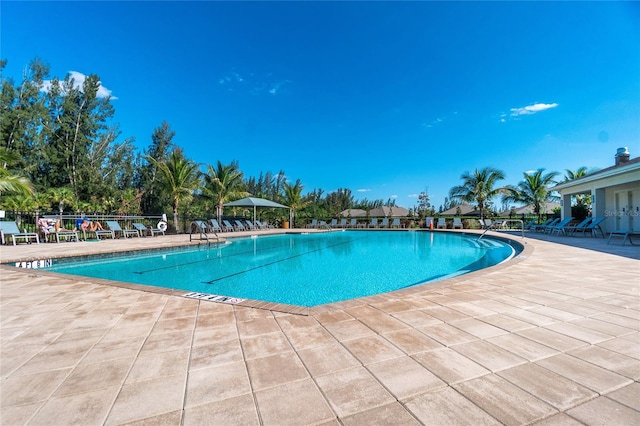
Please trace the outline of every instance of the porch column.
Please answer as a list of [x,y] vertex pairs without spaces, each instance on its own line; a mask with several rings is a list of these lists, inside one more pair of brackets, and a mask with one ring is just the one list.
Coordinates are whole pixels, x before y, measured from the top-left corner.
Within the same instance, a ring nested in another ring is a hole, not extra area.
[[571,217],[571,209],[572,195],[570,194],[562,194],[561,203],[562,204],[561,209],[561,219],[563,219]]

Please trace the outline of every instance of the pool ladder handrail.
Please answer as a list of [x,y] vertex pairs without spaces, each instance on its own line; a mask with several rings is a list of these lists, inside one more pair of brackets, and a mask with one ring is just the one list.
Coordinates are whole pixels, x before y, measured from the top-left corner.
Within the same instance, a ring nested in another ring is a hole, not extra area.
[[[204,230],[196,221],[190,223],[190,235],[189,233],[190,238],[189,240],[191,243],[194,228],[196,228],[199,234],[199,239],[202,240],[204,235],[204,239],[207,241],[207,245],[210,246],[211,244],[206,227]],[[219,237],[217,233],[214,229],[211,229],[211,231],[214,235],[216,238],[216,244],[217,244],[221,243]]]
[[521,227],[522,235],[523,240],[525,238],[524,227],[524,221],[519,219],[504,219],[506,220],[501,220],[501,222],[494,222],[484,230],[484,232],[480,235],[476,241],[481,241],[479,240],[483,238],[486,233],[497,225],[501,227],[503,227],[505,223],[511,222],[515,222],[520,223]]

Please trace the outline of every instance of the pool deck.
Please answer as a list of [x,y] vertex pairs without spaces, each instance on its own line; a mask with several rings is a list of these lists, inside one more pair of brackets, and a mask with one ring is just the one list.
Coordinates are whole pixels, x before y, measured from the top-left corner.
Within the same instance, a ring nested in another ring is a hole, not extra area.
[[[0,424],[165,425],[362,425],[529,424],[552,425],[640,425],[640,247],[604,239],[526,234],[524,251],[513,261],[447,281],[292,313],[185,298],[178,294],[0,265]],[[189,244],[187,235],[78,242],[0,246],[0,262],[8,262]]]

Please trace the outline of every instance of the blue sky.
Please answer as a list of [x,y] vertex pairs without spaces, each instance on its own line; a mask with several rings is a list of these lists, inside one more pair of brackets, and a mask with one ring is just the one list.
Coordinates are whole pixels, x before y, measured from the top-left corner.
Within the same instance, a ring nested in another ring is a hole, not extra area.
[[100,2],[31,2],[4,0],[1,5],[1,55],[8,63],[3,75],[18,81],[26,65],[37,56],[51,66],[51,76],[63,78],[67,72],[99,75],[106,93],[111,93],[123,139],[134,136],[140,149],[148,147],[153,130],[166,120],[176,133],[175,143],[184,148],[187,156],[201,163],[237,161],[247,177],[284,170],[289,181],[301,180],[306,192],[319,187],[328,193],[339,188],[351,189],[356,198],[385,199],[395,197],[398,205],[409,208],[417,203],[416,195],[427,188],[433,204],[438,207],[463,172],[491,165],[506,172],[505,184],[517,184],[525,171],[541,168],[562,172],[583,166],[603,168],[612,165],[617,147],[628,146],[632,157],[640,156],[640,3],[608,2],[195,2],[144,1]]

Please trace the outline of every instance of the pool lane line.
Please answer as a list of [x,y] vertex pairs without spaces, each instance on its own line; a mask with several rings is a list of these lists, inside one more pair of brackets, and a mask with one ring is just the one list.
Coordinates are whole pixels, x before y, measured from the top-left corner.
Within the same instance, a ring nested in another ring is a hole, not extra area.
[[257,266],[251,268],[246,270],[241,271],[221,277],[208,281],[202,281],[202,283],[210,285],[222,280],[235,276],[240,275],[259,269],[279,263],[294,259],[300,257],[305,256],[312,253],[322,251],[330,248],[335,247],[342,245],[349,244],[356,240],[370,238],[368,237],[362,237],[356,239],[327,246],[316,249],[284,258]]

